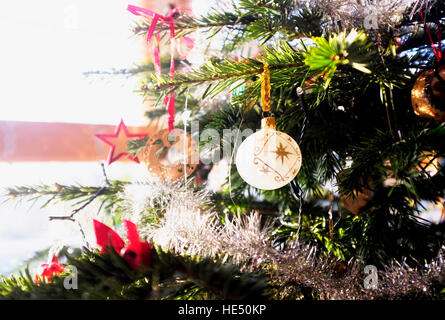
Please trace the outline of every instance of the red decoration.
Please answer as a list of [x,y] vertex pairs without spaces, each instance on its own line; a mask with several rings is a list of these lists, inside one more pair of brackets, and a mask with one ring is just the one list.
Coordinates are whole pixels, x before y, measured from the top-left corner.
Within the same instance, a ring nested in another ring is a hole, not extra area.
[[321,78],[325,78],[323,77],[328,73],[327,71],[323,73],[320,73],[314,77],[312,77],[308,80],[305,83],[306,86],[311,86],[315,85],[315,84],[321,76]]
[[[169,26],[170,36],[170,57],[171,55],[170,64],[170,75],[173,79],[175,76],[175,64],[174,55],[176,38],[174,24],[175,19],[174,15],[180,12],[190,12],[190,10],[174,8],[165,16],[159,14],[151,10],[131,5],[128,5],[127,10],[136,15],[148,18],[152,17],[151,24],[147,34],[147,43],[149,44],[155,32],[156,26],[158,22],[166,24]],[[169,131],[174,131],[175,111],[175,93],[173,90],[170,94],[164,97],[164,103],[167,108],[167,111],[169,115],[168,123]],[[159,76],[161,73],[161,68],[159,44],[160,42],[160,34],[155,34],[156,40],[154,49],[155,71]],[[194,45],[194,41],[190,38],[182,36],[180,41],[185,43],[186,47],[190,50]],[[184,52],[178,51],[181,56],[185,54]],[[171,86],[170,89],[174,89]]]
[[94,226],[97,242],[97,243],[101,248],[101,253],[106,253],[107,248],[112,248],[125,259],[132,269],[136,271],[140,269],[141,266],[149,268],[151,264],[152,245],[146,241],[141,241],[135,224],[127,220],[123,220],[127,230],[127,236],[129,243],[126,247],[124,242],[120,236],[113,230],[104,224],[94,219]]
[[65,268],[63,265],[59,264],[57,256],[53,256],[51,263],[47,264],[43,264],[41,265],[42,271],[40,274],[35,276],[35,283],[39,284],[39,276],[44,278],[46,282],[50,282],[53,276],[59,274],[63,272]]
[[176,39],[177,49],[177,51],[179,55],[179,59],[181,60],[185,60],[193,48],[194,46],[194,40],[188,37],[182,37],[178,39]]
[[107,248],[113,248],[116,252],[120,254],[125,245],[124,241],[121,238],[114,230],[102,223],[96,220],[93,220],[94,224],[94,229],[96,237],[96,241],[101,249],[102,254],[107,252]]
[[127,230],[127,236],[129,241],[129,245],[127,246],[123,256],[124,258],[133,270],[138,270],[140,266],[150,267],[151,263],[152,245],[146,241],[141,241],[135,224],[127,220],[123,220],[126,226]]
[[430,40],[432,49],[438,61],[441,61],[443,56],[442,52],[441,37],[441,26],[440,21],[437,21],[437,33],[438,47],[437,49],[435,45],[430,31],[428,27],[426,22],[426,18],[423,13],[424,12],[420,11],[420,15],[422,20],[424,24],[425,29]]
[[[129,133],[127,128],[122,119],[121,119],[120,123],[113,134],[96,134],[95,136],[102,140],[107,144],[111,146],[110,152],[109,152],[107,161],[109,166],[113,162],[117,160],[121,157],[128,154],[127,147],[127,143],[130,138],[136,138],[141,139],[147,136],[147,134],[135,134]],[[129,156],[128,158],[135,162],[139,163],[138,157]],[[125,136],[122,134],[121,129],[122,129]],[[115,140],[114,144],[110,139],[111,140]]]

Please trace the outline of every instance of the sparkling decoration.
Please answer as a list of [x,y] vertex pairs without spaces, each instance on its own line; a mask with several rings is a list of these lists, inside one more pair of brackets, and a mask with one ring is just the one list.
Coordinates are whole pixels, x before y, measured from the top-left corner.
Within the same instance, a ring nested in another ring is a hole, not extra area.
[[441,165],[441,159],[436,156],[435,153],[431,152],[425,152],[427,151],[423,152],[423,153],[425,157],[423,158],[418,167],[418,169],[426,172],[431,177],[437,174],[440,169]]
[[341,195],[341,200],[346,208],[352,213],[357,216],[360,213],[361,209],[367,205],[369,201],[372,197],[373,193],[371,190],[367,189],[363,189],[362,192],[356,192],[355,191],[354,196],[351,196]]
[[[194,45],[194,40],[186,36],[178,37],[175,33],[175,27],[174,18],[176,14],[182,14],[186,12],[190,13],[191,11],[187,9],[186,10],[177,8],[170,10],[166,17],[151,10],[131,5],[128,5],[127,10],[133,13],[133,14],[147,18],[152,18],[151,22],[150,29],[147,35],[147,43],[150,44],[153,37],[157,40],[154,41],[154,65],[156,74],[161,75],[162,71],[159,45],[161,38],[160,34],[155,34],[156,26],[158,23],[168,25],[170,38],[170,76],[175,77],[175,59],[174,54],[176,46],[182,49],[188,48],[185,50],[178,51],[181,59],[185,57],[190,52]],[[175,93],[173,90],[170,94],[164,97],[164,103],[167,109],[169,115],[168,122],[169,130],[174,131],[175,113]],[[185,46],[181,46],[183,42]]]
[[[136,138],[141,139],[147,136],[147,134],[135,134],[129,133],[127,128],[122,118],[114,134],[96,134],[95,136],[97,137],[107,144],[111,146],[111,148],[109,152],[107,161],[109,165],[123,156],[129,155],[128,154],[127,142],[132,138]],[[128,156],[128,158],[135,162],[140,163],[137,157]]]
[[437,103],[440,108],[440,109],[445,110],[445,62],[443,62],[441,66],[440,65],[433,75],[431,82],[431,86],[433,97],[435,97],[437,101]]
[[443,65],[436,70],[427,70],[420,74],[413,87],[411,94],[412,104],[415,114],[421,117],[433,119],[439,122],[445,122],[445,65]]
[[[236,163],[237,169],[241,177],[249,184],[259,189],[266,190],[272,190],[280,188],[291,182],[295,177],[301,168],[302,158],[300,149],[296,141],[291,137],[285,133],[276,130],[276,122],[274,117],[270,116],[262,118],[262,123],[261,130],[249,136],[240,146],[237,152],[236,159]],[[271,112],[271,94],[270,73],[268,65],[264,63],[264,71],[261,75],[261,90],[263,114]]]
[[353,28],[369,30],[374,30],[381,31],[391,29],[401,22],[406,12],[409,10],[411,18],[416,13],[417,13],[424,4],[428,6],[432,0],[390,0],[368,1],[346,0],[332,0],[328,1],[320,0],[295,0],[298,7],[308,7],[316,9],[320,12],[322,12],[327,16],[331,17],[332,21],[341,21],[342,26],[346,28]]
[[174,181],[185,175],[188,177],[195,171],[199,162],[198,147],[196,142],[188,133],[184,136],[184,131],[180,129],[175,129],[172,131],[165,129],[160,131],[149,139],[144,149],[140,154],[142,161],[146,163],[150,171],[164,180]]
[[248,137],[239,147],[236,158],[236,164],[239,174],[246,182],[255,187],[264,190],[272,190],[280,188],[284,186],[293,180],[301,168],[302,158],[300,149],[297,143],[288,135],[282,132],[275,130],[273,125],[266,123],[274,120],[266,118],[263,121],[262,129]]
[[[332,255],[314,255],[318,247],[295,240],[283,249],[271,245],[270,234],[274,220],[266,220],[257,212],[237,214],[232,217],[226,216],[223,224],[214,210],[208,205],[209,197],[206,191],[189,188],[185,189],[176,182],[167,184],[150,180],[142,183],[135,183],[123,193],[124,199],[128,196],[131,203],[137,188],[145,197],[144,204],[161,202],[165,212],[156,224],[147,223],[148,211],[146,216],[137,218],[139,232],[146,235],[149,241],[157,244],[164,250],[170,250],[182,255],[213,258],[223,256],[230,262],[243,265],[244,270],[258,270],[259,265],[269,266],[277,276],[273,279],[282,284],[292,281],[297,285],[311,288],[324,300],[332,299],[345,300],[397,299],[421,292],[424,298],[433,294],[434,284],[443,277],[445,256],[441,250],[436,257],[427,263],[414,267],[403,264],[395,264],[386,265],[379,270],[379,287],[374,290],[363,290],[363,265],[357,260],[345,263]],[[280,294],[285,297],[292,293],[292,287],[284,287]],[[136,213],[127,209],[126,214],[132,215]],[[203,209],[202,203],[206,204]]]

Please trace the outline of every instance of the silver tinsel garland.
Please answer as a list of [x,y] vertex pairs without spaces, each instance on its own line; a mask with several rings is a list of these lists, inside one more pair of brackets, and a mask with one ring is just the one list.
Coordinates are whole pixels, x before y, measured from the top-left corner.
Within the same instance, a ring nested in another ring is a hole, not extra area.
[[[197,191],[177,183],[166,184],[154,178],[147,181],[128,185],[122,195],[128,218],[138,223],[140,231],[152,242],[163,249],[191,256],[222,258],[226,261],[241,265],[243,269],[252,271],[262,270],[271,276],[271,281],[282,287],[279,298],[301,298],[301,288],[310,288],[310,293],[321,299],[397,299],[421,297],[432,297],[434,283],[445,283],[445,268],[443,251],[431,263],[413,268],[404,263],[394,263],[378,271],[378,284],[376,289],[366,289],[364,285],[364,265],[358,261],[347,264],[334,258],[317,253],[316,247],[295,242],[287,245],[286,249],[278,248],[271,237],[272,221],[262,225],[260,215],[254,212],[236,215],[231,219],[226,216],[223,224],[208,202],[209,194],[204,191]],[[153,210],[160,210],[159,221],[151,224],[146,223],[145,214],[152,214]]]
[[323,13],[325,17],[329,17],[330,21],[333,25],[340,23],[342,28],[353,28],[378,31],[391,29],[401,22],[404,15],[408,14],[410,19],[422,9],[427,15],[434,1],[430,0],[327,0],[295,0],[295,8],[308,8]]

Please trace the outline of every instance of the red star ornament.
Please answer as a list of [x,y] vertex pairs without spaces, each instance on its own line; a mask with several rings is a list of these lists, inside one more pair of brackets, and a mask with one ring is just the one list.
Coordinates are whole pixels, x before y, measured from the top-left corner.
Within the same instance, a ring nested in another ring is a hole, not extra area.
[[[129,133],[127,128],[124,122],[122,118],[114,133],[112,134],[95,134],[96,138],[97,137],[110,146],[112,147],[109,152],[107,161],[109,165],[123,156],[129,155],[127,148],[127,142],[132,138],[136,138],[141,139],[147,136],[147,134],[139,134]],[[128,156],[128,158],[137,163],[140,163],[137,157]]]

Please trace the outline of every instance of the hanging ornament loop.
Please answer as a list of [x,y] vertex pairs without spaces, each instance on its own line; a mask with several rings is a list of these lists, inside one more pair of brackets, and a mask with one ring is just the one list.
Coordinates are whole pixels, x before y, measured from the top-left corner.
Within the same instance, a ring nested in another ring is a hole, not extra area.
[[[299,202],[298,213],[298,221],[296,225],[297,227],[296,240],[298,241],[300,236],[302,223],[303,199],[303,191],[298,183],[299,182],[295,179],[289,183],[291,193],[295,200]],[[301,87],[297,87],[296,91],[299,98],[300,104],[303,111],[303,121],[302,125],[299,139],[297,144],[301,144],[304,136],[307,123],[309,115],[309,113],[306,102],[304,98],[304,91]],[[283,223],[283,220],[280,221]]]
[[[302,221],[303,201],[303,193],[301,188],[298,183],[295,178],[295,180],[291,181],[289,185],[291,193],[295,200],[298,201],[299,205],[298,210],[298,220],[296,226],[297,226],[296,239],[297,243],[298,241],[301,233]],[[286,225],[286,223],[281,218],[280,222],[284,225]]]
[[260,75],[261,83],[261,88],[262,104],[263,112],[266,113],[271,111],[271,92],[270,75],[270,71],[269,67],[267,63],[264,63],[264,70],[262,74]]
[[[146,18],[152,17],[151,24],[147,34],[147,43],[150,44],[153,36],[155,36],[154,54],[155,66],[155,71],[159,76],[161,72],[160,51],[159,46],[161,38],[159,34],[155,34],[156,25],[159,23],[163,23],[168,25],[170,36],[170,76],[175,78],[175,62],[174,55],[176,34],[175,36],[174,16],[179,12],[190,12],[190,10],[180,9],[176,8],[172,10],[165,16],[159,14],[153,11],[143,8],[131,5],[128,5],[127,10],[136,15],[145,17]],[[168,127],[170,132],[174,130],[175,114],[175,93],[173,90],[169,95],[164,97],[164,103],[167,109],[169,115],[168,122]],[[193,42],[193,40],[187,37],[183,37],[183,39],[189,42]],[[170,89],[174,89],[171,86]]]
[[274,116],[271,110],[271,91],[270,76],[270,72],[268,64],[264,62],[264,72],[260,75],[261,85],[262,110],[262,118],[261,128],[265,128],[269,129],[276,130],[276,121]]
[[421,9],[420,14],[421,18],[424,24],[425,29],[430,40],[433,51],[438,61],[441,62],[441,61],[443,57],[441,39],[441,28],[440,21],[436,21],[437,28],[437,32],[438,48],[436,48],[431,32],[426,22],[426,18]]
[[297,95],[299,96],[300,104],[304,114],[303,119],[300,136],[298,143],[301,144],[304,136],[305,131],[307,124],[309,113],[304,96],[304,90],[300,87],[298,87],[296,91],[297,91]]
[[296,141],[286,133],[277,130],[275,117],[271,113],[271,86],[269,66],[264,62],[264,72],[260,75],[263,116],[261,123],[261,129],[256,132],[245,139],[239,147],[237,152],[236,161],[238,172],[243,180],[255,187],[262,190],[274,190],[286,186],[294,179],[301,167],[301,151]]

